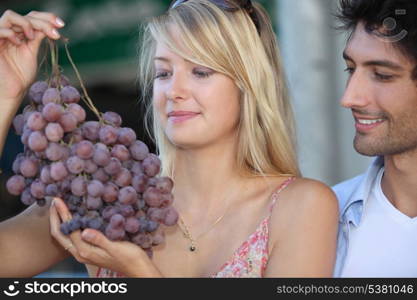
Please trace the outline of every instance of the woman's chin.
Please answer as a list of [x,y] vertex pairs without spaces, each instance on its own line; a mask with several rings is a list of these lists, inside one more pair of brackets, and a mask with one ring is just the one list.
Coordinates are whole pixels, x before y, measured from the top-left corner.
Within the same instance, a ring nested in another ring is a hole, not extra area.
[[177,137],[168,137],[169,140],[174,147],[184,150],[187,150],[196,149],[202,146],[197,140],[196,142],[195,136],[192,138],[185,138],[183,135],[181,138]]

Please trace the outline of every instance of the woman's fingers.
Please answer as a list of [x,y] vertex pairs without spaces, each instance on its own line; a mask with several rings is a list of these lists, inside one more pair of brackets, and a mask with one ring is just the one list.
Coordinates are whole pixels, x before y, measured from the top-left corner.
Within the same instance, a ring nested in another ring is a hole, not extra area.
[[21,27],[23,30],[25,34],[28,39],[32,39],[34,38],[34,34],[33,29],[29,21],[24,17],[11,10],[6,10],[2,17],[0,19],[0,27],[3,28],[11,28],[15,26]]
[[27,16],[27,17],[34,29],[44,32],[47,36],[53,39],[58,39],[61,37],[60,36],[55,26],[54,26],[50,23],[44,20],[33,17]]
[[21,41],[13,30],[5,28],[0,28],[0,39],[7,39],[11,42],[17,46],[21,45],[22,41]]
[[31,11],[27,16],[28,16],[46,21],[47,21],[53,25],[59,27],[63,27],[65,24],[61,19],[52,13],[46,12]]
[[[52,39],[59,39],[60,36],[56,28],[60,28],[64,26],[64,22],[58,17],[51,13],[43,12],[39,12],[33,11],[26,15],[27,16],[22,16],[11,10],[7,10],[0,18],[0,29],[10,29],[16,33],[24,33],[25,37],[30,40],[35,39],[35,30],[43,32],[47,36]],[[11,41],[15,43],[14,39],[9,36],[7,36]]]
[[50,230],[51,234],[59,243],[63,248],[69,251],[73,255],[74,255],[76,250],[73,245],[70,238],[69,238],[62,234],[60,230],[60,228],[61,220],[55,207],[54,202],[50,207]]

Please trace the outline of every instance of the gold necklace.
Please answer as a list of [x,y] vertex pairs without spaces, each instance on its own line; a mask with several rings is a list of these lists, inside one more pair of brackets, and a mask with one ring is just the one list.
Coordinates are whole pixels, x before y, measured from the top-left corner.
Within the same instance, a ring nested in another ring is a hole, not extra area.
[[193,238],[187,226],[181,216],[179,214],[179,220],[181,224],[182,225],[178,224],[178,226],[182,232],[185,238],[187,238],[190,242],[189,251],[193,252],[197,250],[196,243],[197,239],[211,231],[223,218],[227,213],[229,209],[230,205],[230,199],[229,197],[227,207],[224,213],[218,218],[216,220],[209,228],[209,229],[199,234],[197,237]]

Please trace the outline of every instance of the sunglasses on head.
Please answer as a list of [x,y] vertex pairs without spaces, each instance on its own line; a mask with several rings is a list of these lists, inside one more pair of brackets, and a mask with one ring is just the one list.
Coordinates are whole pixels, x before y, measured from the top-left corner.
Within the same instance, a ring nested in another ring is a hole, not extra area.
[[[251,0],[238,1],[224,0],[209,0],[218,7],[226,11],[233,12],[234,12],[240,9],[244,9],[248,14],[253,22],[258,32],[259,35],[260,33],[260,28],[259,21],[256,14],[253,6]],[[171,4],[169,9],[172,9],[187,1],[188,0],[176,0]]]

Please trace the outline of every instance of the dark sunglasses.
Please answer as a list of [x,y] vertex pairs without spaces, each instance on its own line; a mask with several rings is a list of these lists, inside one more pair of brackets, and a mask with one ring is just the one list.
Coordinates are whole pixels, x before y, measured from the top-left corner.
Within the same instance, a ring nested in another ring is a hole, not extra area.
[[[258,34],[260,34],[260,26],[258,18],[256,14],[253,6],[251,0],[236,1],[226,0],[210,0],[210,3],[211,2],[220,8],[226,11],[233,12],[240,10],[238,9],[243,9],[247,12],[254,24],[257,30]],[[175,0],[177,1],[173,1],[169,8],[170,9],[172,9],[185,2],[187,2],[187,0]]]

